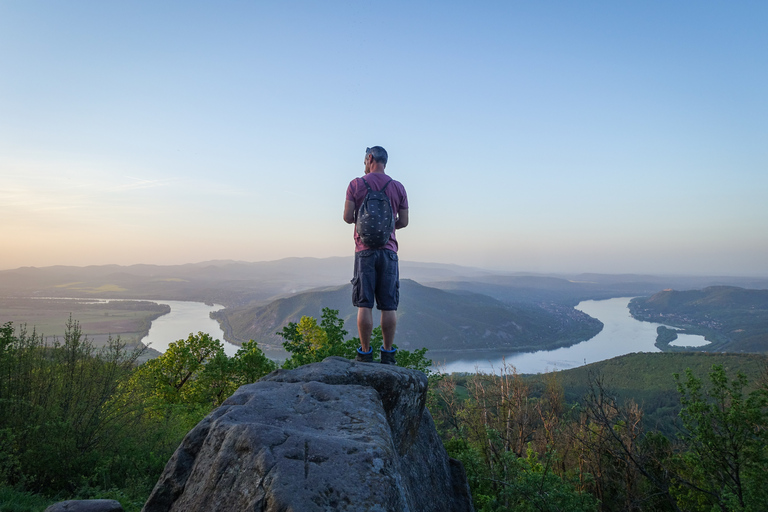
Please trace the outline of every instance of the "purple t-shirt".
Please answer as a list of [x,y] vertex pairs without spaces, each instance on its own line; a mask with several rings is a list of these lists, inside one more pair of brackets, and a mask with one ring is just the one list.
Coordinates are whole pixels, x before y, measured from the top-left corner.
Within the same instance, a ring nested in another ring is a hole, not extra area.
[[[408,209],[408,203],[406,191],[402,184],[395,180],[386,187],[385,193],[389,198],[395,217],[400,210]],[[346,200],[355,202],[355,211],[357,211],[362,203],[367,192],[367,188],[361,178],[354,178],[349,185],[346,194]],[[363,176],[373,190],[381,190],[391,178],[391,177],[383,173],[370,173]],[[393,229],[388,242],[382,247],[397,252],[398,248],[397,238]],[[354,230],[355,250],[357,252],[370,248],[362,243],[356,230]]]

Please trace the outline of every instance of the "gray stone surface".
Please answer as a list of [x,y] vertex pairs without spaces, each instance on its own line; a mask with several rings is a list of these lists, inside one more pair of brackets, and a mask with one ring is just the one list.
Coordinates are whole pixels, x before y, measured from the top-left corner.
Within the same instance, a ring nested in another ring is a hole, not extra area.
[[46,508],[44,512],[124,512],[123,508],[119,502],[115,500],[101,499],[93,500],[69,500],[56,503]]
[[143,510],[147,512],[173,511],[186,512],[221,511],[307,512],[322,511],[460,512],[473,510],[465,473],[461,464],[447,456],[425,404],[428,379],[422,372],[385,365],[355,362],[340,358],[329,358],[322,362],[291,370],[277,370],[256,383],[243,386],[219,408],[199,423],[186,437],[169,462]]

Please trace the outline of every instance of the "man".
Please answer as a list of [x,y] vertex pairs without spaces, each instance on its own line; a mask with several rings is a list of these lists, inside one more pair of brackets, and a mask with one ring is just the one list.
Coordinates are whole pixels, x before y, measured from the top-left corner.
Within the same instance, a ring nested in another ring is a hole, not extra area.
[[352,179],[347,189],[343,218],[349,224],[355,224],[357,213],[368,191],[366,184],[373,190],[384,190],[390,202],[395,220],[395,225],[385,245],[379,248],[372,248],[365,245],[356,230],[354,234],[355,246],[355,256],[353,284],[353,305],[358,307],[357,324],[361,346],[357,350],[356,361],[374,362],[370,341],[373,325],[372,309],[375,301],[377,307],[381,312],[381,325],[383,337],[383,347],[381,351],[381,364],[396,364],[395,353],[393,346],[397,321],[396,312],[399,301],[399,273],[397,252],[398,248],[395,230],[408,226],[408,204],[406,192],[402,184],[390,178],[385,172],[388,156],[384,148],[379,145],[366,149],[364,161],[365,169],[365,177]]

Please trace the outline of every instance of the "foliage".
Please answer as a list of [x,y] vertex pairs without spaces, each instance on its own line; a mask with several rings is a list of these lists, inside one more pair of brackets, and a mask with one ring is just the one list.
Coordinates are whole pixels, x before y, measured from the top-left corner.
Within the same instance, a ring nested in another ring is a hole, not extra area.
[[[468,473],[476,507],[479,512],[499,512],[513,511],[517,512],[593,511],[598,510],[598,502],[591,494],[578,490],[579,482],[569,475],[559,476],[553,471],[553,465],[557,460],[555,454],[550,452],[541,457],[533,449],[528,449],[524,457],[520,457],[510,451],[502,451],[495,465],[483,465],[481,452],[464,441],[454,439],[446,443],[446,448],[452,456],[462,461]],[[493,442],[499,441],[494,432],[488,431],[489,439]]]
[[253,341],[246,343],[232,359],[224,353],[220,342],[203,333],[173,343],[163,356],[136,367],[140,351],[127,349],[119,339],[111,339],[104,348],[98,349],[81,333],[79,322],[69,319],[63,341],[46,344],[43,337],[22,327],[16,331],[10,322],[0,327],[0,486],[15,486],[22,490],[85,497],[98,497],[112,492],[128,509],[140,509],[126,504],[143,502],[169,458],[187,431],[239,386],[254,381],[276,368]]
[[478,374],[468,379],[466,384],[467,398],[460,398],[454,378],[446,377],[437,382],[439,399],[432,408],[433,416],[443,432],[446,446],[450,454],[465,464],[476,508],[482,511],[577,510],[597,510],[597,502],[587,490],[589,475],[563,469],[566,462],[564,455],[567,451],[563,418],[569,414],[562,400],[563,393],[556,379],[549,380],[541,396],[533,397],[524,379],[511,367],[504,365],[501,369],[501,375]]
[[632,398],[621,403],[615,394],[606,388],[604,376],[594,374],[589,383],[589,392],[583,399],[578,420],[571,428],[575,448],[579,451],[583,469],[593,475],[592,491],[601,502],[603,509],[632,511],[649,510],[661,511],[674,508],[668,472],[659,468],[657,461],[668,456],[668,442],[663,435],[656,433],[647,435],[643,427],[643,410]]
[[258,347],[257,343],[252,340],[244,344],[232,359],[227,357],[220,341],[203,332],[190,334],[186,340],[179,340],[170,344],[164,354],[141,365],[133,375],[125,388],[127,392],[140,394],[142,398],[154,407],[162,409],[168,406],[179,406],[198,407],[205,412],[219,405],[237,389],[240,385],[257,380],[276,368],[275,363],[268,359]]
[[678,339],[678,331],[666,327],[662,325],[657,327],[657,335],[655,345],[657,347],[661,350],[671,350],[673,347],[670,346],[670,342],[671,343]]
[[54,501],[36,494],[16,490],[10,487],[0,487],[0,512],[42,512],[50,505],[54,503]]
[[683,378],[676,374],[683,409],[680,414],[684,429],[680,437],[688,448],[679,458],[681,469],[678,477],[680,501],[689,510],[709,510],[712,506],[724,510],[755,511],[768,509],[768,492],[765,488],[765,476],[768,469],[768,454],[765,449],[768,436],[768,389],[763,385],[744,396],[748,383],[744,374],[739,373],[730,382],[722,365],[714,365],[709,376],[710,388],[704,391],[702,382],[689,369]]
[[33,490],[72,488],[72,478],[100,465],[113,454],[115,445],[126,432],[135,426],[136,416],[117,407],[110,400],[120,384],[132,371],[139,351],[127,351],[120,339],[111,339],[104,348],[97,350],[87,337],[83,336],[78,323],[70,318],[63,341],[56,339],[50,347],[34,332],[30,335],[22,327],[17,335],[10,323],[4,325],[0,334],[0,457],[4,461],[3,481],[12,484],[21,484]]
[[258,381],[260,378],[277,369],[277,364],[273,361],[267,358],[254,339],[242,344],[232,361],[233,373],[233,377],[238,386]]
[[[763,484],[768,470],[768,373],[758,382],[751,382],[741,373],[729,381],[722,365],[712,366],[707,387],[688,369],[685,378],[678,377],[682,430],[675,437],[647,427],[642,405],[609,389],[605,376],[598,373],[586,376],[585,393],[577,403],[567,403],[558,373],[532,378],[516,375],[514,368],[502,367],[500,375],[442,376],[436,383],[435,398],[427,402],[449,453],[464,463],[477,510],[534,510],[564,510],[599,509],[605,511],[747,511],[768,510],[767,492]],[[524,506],[515,501],[520,495],[528,496]],[[699,355],[686,360],[698,361]],[[537,496],[547,497],[539,503]]]
[[303,315],[298,324],[291,322],[278,333],[284,339],[283,346],[292,355],[283,363],[282,368],[291,369],[314,362],[318,362],[330,356],[340,356],[350,359],[354,358],[357,344],[354,340],[343,341],[348,332],[343,329],[343,321],[338,315],[338,310],[323,308],[322,313],[321,324],[317,325],[317,319]]
[[[592,366],[593,374],[581,370],[526,377],[505,364],[498,375],[449,376],[430,372],[428,405],[450,455],[463,462],[478,511],[733,511],[749,512],[768,509],[768,492],[763,484],[768,468],[768,373],[761,380],[751,379],[766,359],[753,356],[686,354],[631,355]],[[6,324],[0,328],[0,510],[37,511],[51,501],[31,499],[28,491],[80,498],[117,498],[127,511],[138,511],[173,451],[190,428],[243,384],[253,382],[276,368],[253,341],[244,344],[234,357],[226,357],[220,342],[201,332],[175,342],[163,356],[137,366],[137,354],[115,339],[102,349],[95,349],[76,322],[70,319],[64,339],[47,345],[38,334]],[[281,334],[291,355],[283,367],[290,368],[334,355],[352,358],[360,340],[349,339],[336,310],[325,308],[320,322],[310,316],[285,326]],[[645,405],[631,395],[654,399],[651,405],[679,415],[680,429],[675,436],[668,425],[662,432],[646,420]],[[399,365],[425,371],[430,364],[424,349],[398,352]],[[382,345],[381,330],[375,329],[371,343],[376,351]],[[679,392],[679,403],[671,404],[674,388]],[[699,379],[709,364],[709,380]]]
[[[338,356],[353,360],[356,355],[356,350],[360,343],[359,338],[344,340],[348,333],[343,327],[344,321],[339,316],[339,311],[328,308],[323,308],[320,326],[315,318],[303,315],[298,323],[291,322],[276,334],[284,338],[283,346],[291,355],[281,366],[286,369],[292,369],[307,364],[321,361],[328,357]],[[426,358],[427,349],[423,348],[414,351],[398,350],[397,355],[398,366],[415,369],[429,374],[432,361]],[[370,344],[376,354],[383,345],[381,327],[373,329]]]

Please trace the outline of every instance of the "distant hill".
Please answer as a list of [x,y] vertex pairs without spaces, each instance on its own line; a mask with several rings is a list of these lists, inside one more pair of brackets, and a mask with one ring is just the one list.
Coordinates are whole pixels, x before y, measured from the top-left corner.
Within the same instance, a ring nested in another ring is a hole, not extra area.
[[[547,349],[570,345],[590,338],[601,330],[602,323],[573,308],[554,305],[535,305],[531,304],[509,305],[487,296],[468,292],[453,293],[422,285],[404,278],[401,282],[401,303],[398,311],[397,346],[410,350],[423,347],[430,349],[430,354],[493,349],[520,351]],[[339,310],[351,337],[356,335],[356,310],[351,303],[351,285],[309,291],[276,300],[268,304],[242,308],[228,308],[215,315],[225,326],[229,337],[238,342],[253,339],[272,348],[281,346],[282,339],[274,334],[290,322],[297,322],[303,316],[312,316],[319,319],[323,306]]]
[[172,300],[189,300],[220,303],[226,306],[265,301],[277,296],[322,286],[337,285],[347,281],[352,268],[351,258],[289,258],[275,261],[251,263],[232,261],[217,261],[180,265],[136,265],[126,266],[110,265],[79,267],[59,266],[38,268],[30,267],[0,271],[0,296],[99,297],[122,298],[150,298]]
[[752,290],[729,286],[714,286],[699,290],[680,291],[665,290],[645,298],[635,298],[629,305],[630,313],[638,320],[662,323],[680,328],[685,332],[704,335],[713,344],[704,348],[708,350],[726,350],[732,352],[768,352],[768,290]]
[[[247,262],[222,260],[180,265],[106,265],[77,267],[73,266],[29,267],[0,271],[0,297],[56,297],[188,300],[219,303],[229,307],[268,301],[277,297],[324,286],[338,286],[350,281],[353,270],[353,257],[291,258],[262,262]],[[401,262],[401,277],[419,280],[451,279],[459,277],[465,279],[490,275],[487,271],[463,266],[431,263]]]
[[724,284],[739,285],[745,287],[768,287],[768,280],[759,278],[700,277],[680,276],[659,276],[627,274],[621,275],[595,274],[582,274],[569,276],[523,275],[479,275],[469,279],[454,278],[429,282],[428,285],[447,290],[463,290],[487,295],[508,303],[551,301],[574,306],[584,300],[598,300],[619,297],[630,297],[654,294],[666,288],[693,288]]
[[[274,261],[254,262],[220,260],[180,265],[120,265],[28,267],[0,271],[0,297],[63,297],[186,300],[217,303],[230,307],[268,303],[274,299],[325,286],[338,286],[349,282],[352,276],[353,256],[322,258],[286,258]],[[715,285],[728,285],[749,288],[768,288],[768,279],[739,277],[703,277],[593,274],[565,275],[546,275],[492,271],[459,265],[400,261],[400,277],[447,290],[461,290],[484,294],[508,303],[545,301],[573,305],[582,300],[627,296],[650,295],[666,288],[694,289]]]

